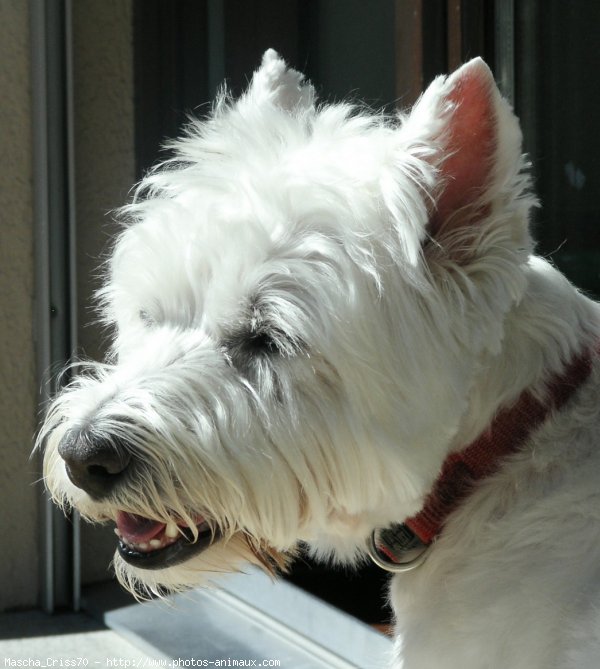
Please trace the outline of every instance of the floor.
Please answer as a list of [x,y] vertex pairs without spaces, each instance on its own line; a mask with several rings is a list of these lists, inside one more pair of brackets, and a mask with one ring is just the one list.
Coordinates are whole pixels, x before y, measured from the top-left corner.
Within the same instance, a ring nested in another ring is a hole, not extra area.
[[67,613],[50,616],[39,610],[0,614],[0,663],[0,667],[16,667],[41,666],[62,668],[69,667],[153,667],[152,659],[160,659],[159,653],[153,658],[119,635],[85,614]]

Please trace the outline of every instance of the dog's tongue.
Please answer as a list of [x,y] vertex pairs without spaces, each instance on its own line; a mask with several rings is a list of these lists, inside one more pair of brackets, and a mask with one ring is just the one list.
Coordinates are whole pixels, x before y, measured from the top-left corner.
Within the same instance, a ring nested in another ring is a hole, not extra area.
[[140,516],[136,514],[119,511],[116,520],[117,527],[124,539],[129,542],[138,544],[148,542],[164,530],[166,524]]

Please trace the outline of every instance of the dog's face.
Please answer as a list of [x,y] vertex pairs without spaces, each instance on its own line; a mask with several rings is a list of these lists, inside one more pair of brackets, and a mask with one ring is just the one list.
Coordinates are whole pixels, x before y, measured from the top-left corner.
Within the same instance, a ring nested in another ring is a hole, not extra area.
[[176,158],[146,179],[135,202],[125,210],[129,223],[116,242],[101,295],[102,315],[114,332],[112,356],[105,364],[88,364],[54,401],[38,440],[45,442],[44,470],[48,488],[59,504],[76,507],[87,519],[116,522],[119,538],[115,567],[125,585],[175,588],[199,582],[203,573],[233,569],[241,559],[272,566],[301,538],[347,559],[357,555],[370,529],[416,511],[458,429],[465,406],[476,353],[498,346],[504,314],[523,288],[518,269],[527,256],[526,199],[517,123],[500,98],[486,66],[477,61],[433,83],[409,117],[390,121],[340,105],[316,108],[312,88],[269,51],[245,95],[237,101],[221,100],[210,120],[194,124],[178,146]]

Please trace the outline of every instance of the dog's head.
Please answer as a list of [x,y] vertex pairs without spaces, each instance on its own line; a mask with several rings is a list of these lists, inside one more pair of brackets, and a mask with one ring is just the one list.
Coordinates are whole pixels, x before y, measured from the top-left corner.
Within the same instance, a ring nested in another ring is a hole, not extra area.
[[416,512],[457,431],[478,356],[499,346],[503,316],[524,288],[520,269],[529,253],[527,177],[523,175],[518,125],[482,60],[472,61],[448,78],[436,78],[410,114],[392,119],[344,104],[316,106],[313,88],[269,50],[246,93],[234,102],[223,94],[208,121],[194,122],[175,147],[175,156],[144,179],[132,204],[124,209],[127,224],[115,244],[100,297],[103,317],[114,333],[112,352],[105,364],[87,363],[51,405],[38,441],[45,444],[44,471],[48,488],[59,504],[76,507],[88,519],[116,522],[120,543],[114,560],[119,577],[132,588],[137,581],[152,589],[195,584],[204,572],[234,568],[241,558],[271,566],[300,539],[352,558],[373,526]]

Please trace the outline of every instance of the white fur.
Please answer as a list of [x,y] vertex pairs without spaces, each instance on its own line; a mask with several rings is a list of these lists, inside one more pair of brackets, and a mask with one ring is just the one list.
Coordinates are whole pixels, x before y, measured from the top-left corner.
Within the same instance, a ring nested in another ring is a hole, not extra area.
[[[114,331],[112,357],[104,364],[90,363],[55,400],[39,438],[46,441],[45,470],[47,485],[58,503],[75,506],[91,520],[113,519],[119,508],[165,521],[174,513],[190,522],[199,514],[224,531],[225,538],[186,564],[159,571],[137,571],[115,557],[116,572],[127,587],[178,588],[200,583],[204,572],[236,567],[240,560],[253,558],[242,537],[283,552],[306,540],[316,555],[351,562],[364,558],[365,539],[374,527],[401,521],[419,510],[448,452],[465,446],[485,428],[499,408],[515,400],[526,387],[543,397],[546,379],[600,335],[600,312],[546,261],[533,256],[527,214],[533,205],[517,121],[491,82],[488,87],[498,140],[485,190],[477,196],[487,209],[483,220],[434,233],[428,222],[449,179],[444,173],[446,130],[456,106],[448,98],[461,74],[435,80],[409,116],[389,119],[344,105],[315,106],[313,89],[269,50],[247,93],[237,102],[221,96],[209,121],[193,123],[175,148],[177,156],[149,175],[124,213],[127,221],[111,256],[101,297],[103,317]],[[397,665],[412,669],[600,667],[596,580],[600,554],[598,371],[570,407],[547,423],[498,475],[486,481],[453,516],[423,567],[394,578],[391,591],[399,635]],[[68,480],[57,447],[67,429],[90,422],[108,437],[126,436],[144,467],[136,481],[104,502],[95,502]],[[267,322],[280,352],[250,363],[240,332]],[[460,210],[452,218],[469,221],[472,210]],[[482,63],[470,63],[480,77],[488,77]]]

